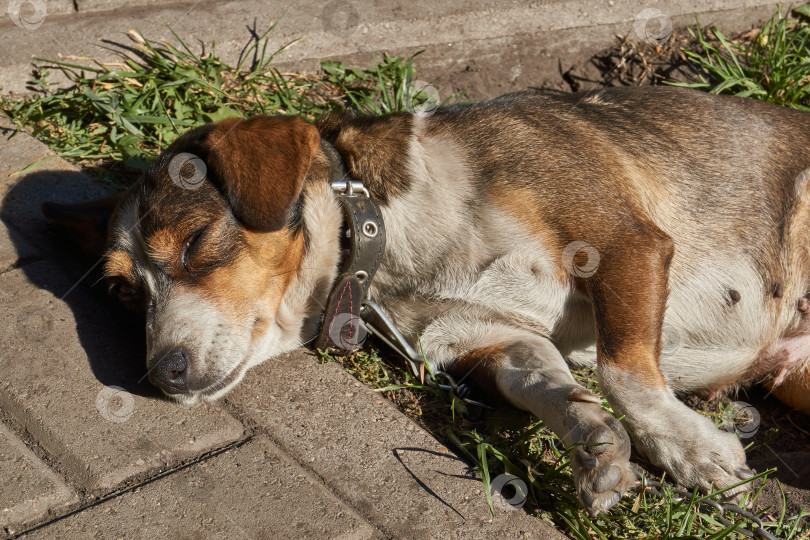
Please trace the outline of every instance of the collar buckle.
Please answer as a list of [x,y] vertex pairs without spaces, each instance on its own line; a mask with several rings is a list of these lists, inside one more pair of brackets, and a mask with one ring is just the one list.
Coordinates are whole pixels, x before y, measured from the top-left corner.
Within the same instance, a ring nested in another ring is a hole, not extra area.
[[347,196],[355,196],[356,192],[362,192],[366,198],[370,198],[369,192],[360,180],[349,180],[343,179],[341,180],[335,180],[331,182],[330,186],[335,193]]

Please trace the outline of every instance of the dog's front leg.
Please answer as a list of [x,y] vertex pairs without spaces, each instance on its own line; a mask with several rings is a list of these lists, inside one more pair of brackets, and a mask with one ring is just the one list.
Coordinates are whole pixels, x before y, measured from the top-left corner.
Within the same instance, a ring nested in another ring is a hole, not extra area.
[[560,353],[549,340],[530,335],[472,351],[463,355],[453,364],[451,371],[458,376],[472,379],[488,393],[504,399],[514,406],[534,414],[553,430],[568,448],[572,448],[571,461],[578,493],[587,511],[592,515],[610,508],[635,481],[635,476],[629,466],[630,440],[621,424],[601,408],[601,400],[577,383]]
[[[676,398],[659,369],[662,327],[666,301],[669,263],[674,253],[673,243],[667,235],[653,226],[638,225],[618,238],[613,238],[609,245],[618,247],[602,251],[599,269],[588,281],[597,323],[597,368],[601,389],[616,413],[624,415],[623,424],[629,431],[638,451],[657,466],[667,471],[675,481],[690,488],[699,487],[705,491],[715,488],[725,488],[753,474],[747,469],[745,452],[735,434],[719,430],[710,419],[693,411]],[[726,494],[733,498],[746,489],[741,486]]]

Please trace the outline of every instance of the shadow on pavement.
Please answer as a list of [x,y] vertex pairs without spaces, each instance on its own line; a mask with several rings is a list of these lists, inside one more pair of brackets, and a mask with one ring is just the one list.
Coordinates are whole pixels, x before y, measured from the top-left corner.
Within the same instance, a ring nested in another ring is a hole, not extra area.
[[60,228],[49,223],[41,213],[42,202],[77,203],[102,197],[108,192],[83,173],[72,171],[57,170],[33,172],[22,177],[4,194],[0,208],[0,220],[8,229],[10,239],[18,253],[29,253],[33,251],[35,255],[23,258],[18,265],[29,281],[35,286],[50,292],[57,298],[64,300],[74,316],[77,334],[94,376],[103,384],[120,386],[137,395],[158,397],[162,394],[145,379],[145,346],[143,316],[128,312],[106,293],[106,286],[101,277],[101,266],[98,259],[87,259]]

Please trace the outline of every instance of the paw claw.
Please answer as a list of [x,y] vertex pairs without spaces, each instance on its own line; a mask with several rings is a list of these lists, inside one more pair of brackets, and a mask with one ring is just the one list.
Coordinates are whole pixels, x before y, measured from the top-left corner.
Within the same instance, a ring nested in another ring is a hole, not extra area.
[[735,471],[736,476],[742,480],[746,480],[751,478],[755,476],[755,472],[751,470],[746,467],[738,467]]

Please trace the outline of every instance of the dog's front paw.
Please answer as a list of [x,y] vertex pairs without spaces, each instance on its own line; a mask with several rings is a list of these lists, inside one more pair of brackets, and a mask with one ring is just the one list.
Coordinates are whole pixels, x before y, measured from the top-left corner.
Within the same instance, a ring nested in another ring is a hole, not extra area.
[[[688,488],[698,487],[705,493],[731,486],[751,477],[754,473],[747,467],[745,451],[735,434],[718,429],[710,419],[691,410],[673,397],[674,403],[668,403],[663,416],[658,416],[654,422],[634,422],[631,431],[637,450],[654,464],[666,471],[674,481]],[[748,483],[723,492],[723,499],[738,502],[744,492],[749,489]]]
[[605,414],[604,423],[596,426],[582,438],[582,442],[573,449],[571,463],[578,494],[588,514],[592,516],[607,510],[617,503],[625,492],[635,481],[635,476],[630,467],[629,460],[631,445],[628,435],[619,422],[610,415]]

